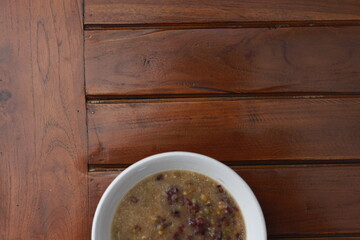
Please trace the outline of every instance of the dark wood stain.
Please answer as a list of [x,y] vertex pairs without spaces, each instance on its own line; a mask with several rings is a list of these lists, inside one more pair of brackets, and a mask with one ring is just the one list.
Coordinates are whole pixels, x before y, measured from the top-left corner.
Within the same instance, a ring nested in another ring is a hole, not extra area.
[[5,102],[9,100],[12,96],[12,93],[8,91],[4,90],[0,90],[0,102]]

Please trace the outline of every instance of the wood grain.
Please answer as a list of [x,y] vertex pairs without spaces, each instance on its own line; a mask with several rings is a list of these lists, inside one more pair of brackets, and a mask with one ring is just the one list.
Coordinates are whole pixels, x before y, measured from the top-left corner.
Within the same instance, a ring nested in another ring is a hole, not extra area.
[[90,164],[130,164],[150,155],[157,153],[169,151],[188,151],[201,153],[225,162],[257,162],[295,161],[320,160],[337,161],[359,159],[360,155],[360,98],[297,99],[293,98],[275,99],[257,99],[209,98],[200,100],[194,99],[171,102],[148,102],[105,104],[88,104],[88,129]]
[[[249,185],[253,190],[259,201],[265,215],[268,233],[270,237],[277,236],[290,236],[295,235],[299,237],[303,236],[340,234],[359,234],[360,210],[360,188],[359,184],[353,184],[360,181],[360,165],[339,166],[341,165],[329,166],[324,165],[306,166],[299,165],[297,166],[264,166],[232,167]],[[89,194],[90,214],[93,214],[99,200],[106,188],[110,183],[120,172],[93,172],[89,174]],[[337,239],[347,239],[344,236]]]
[[360,237],[355,236],[353,237],[338,237],[329,236],[325,237],[303,237],[305,238],[300,237],[296,237],[282,238],[284,237],[279,238],[275,237],[275,238],[272,237],[268,239],[273,240],[360,240]]
[[341,1],[333,0],[320,0],[316,1],[308,0],[274,0],[270,1],[262,0],[245,1],[235,0],[215,0],[211,1],[195,0],[191,1],[165,0],[85,0],[85,24],[104,24],[163,23],[188,23],[199,22],[203,23],[216,22],[234,22],[267,21],[275,21],[290,20],[294,21],[309,20],[360,20],[360,3],[356,0],[345,0]]
[[86,90],[88,95],[190,94],[264,93],[305,92],[360,92],[360,27],[318,27],[316,28],[248,29],[203,29],[181,30],[162,30],[158,29],[93,31],[86,32],[85,58],[86,70]]
[[79,240],[88,237],[88,225],[86,145],[86,137],[83,65],[82,2],[70,0],[49,1],[45,0],[14,0],[0,2],[0,149],[0,239],[6,240],[25,239],[39,239],[43,240],[56,239]]

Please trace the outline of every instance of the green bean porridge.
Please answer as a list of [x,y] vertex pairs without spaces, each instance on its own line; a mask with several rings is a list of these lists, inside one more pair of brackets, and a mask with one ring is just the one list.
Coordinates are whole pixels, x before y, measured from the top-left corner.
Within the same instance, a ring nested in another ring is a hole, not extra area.
[[190,171],[182,170],[173,170],[156,174],[141,181],[130,190],[121,201],[116,211],[111,228],[111,240],[146,240],[161,239],[168,240],[172,239],[177,240],[245,240],[245,227],[242,215],[234,200],[226,190],[218,183],[204,175]]

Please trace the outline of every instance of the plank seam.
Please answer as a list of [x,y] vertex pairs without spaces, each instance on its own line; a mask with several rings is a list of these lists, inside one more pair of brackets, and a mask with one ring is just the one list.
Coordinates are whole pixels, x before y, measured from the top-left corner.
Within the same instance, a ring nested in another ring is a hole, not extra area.
[[[224,162],[224,164],[230,167],[270,167],[274,166],[281,167],[321,167],[334,166],[338,167],[353,166],[360,166],[360,159],[355,159],[351,161],[338,161],[322,163],[320,162],[297,162],[271,163],[255,163],[251,164],[234,162],[233,163],[229,162]],[[130,166],[132,164],[88,164],[88,172],[114,172],[121,171]]]
[[179,23],[172,22],[166,23],[142,23],[120,24],[110,24],[90,23],[84,24],[85,31],[100,30],[135,29],[161,28],[164,29],[195,29],[218,28],[265,28],[276,29],[280,28],[301,27],[327,27],[334,26],[338,27],[343,26],[360,26],[360,20],[323,20],[301,21],[268,21],[230,22],[201,22]]
[[320,234],[313,234],[305,235],[307,234],[301,235],[303,234],[291,235],[271,235],[269,236],[269,240],[273,240],[290,239],[313,239],[315,238],[320,240],[322,239],[326,240],[330,238],[338,239],[343,237],[346,238],[354,238],[358,239],[360,237],[360,233],[355,232],[353,233],[340,233]]
[[360,98],[360,93],[317,93],[260,93],[256,94],[250,93],[246,93],[218,95],[152,95],[130,95],[126,96],[122,95],[115,96],[111,95],[95,95],[87,96],[87,104],[111,104],[133,102],[155,102],[162,101],[160,102],[191,100],[195,101],[208,100],[215,100],[219,99],[224,100],[241,100],[264,99],[316,99],[339,98]]

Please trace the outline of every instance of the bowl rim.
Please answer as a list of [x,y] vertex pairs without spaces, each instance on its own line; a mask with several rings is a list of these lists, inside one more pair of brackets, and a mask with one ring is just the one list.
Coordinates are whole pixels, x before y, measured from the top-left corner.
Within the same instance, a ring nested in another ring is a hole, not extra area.
[[[91,239],[95,240],[97,228],[99,217],[106,201],[110,194],[121,179],[129,173],[135,171],[151,161],[162,158],[166,157],[167,158],[183,156],[193,158],[199,158],[205,161],[209,161],[217,165],[222,168],[227,170],[227,174],[232,174],[242,185],[246,189],[248,197],[250,197],[251,201],[255,208],[257,212],[259,223],[259,239],[267,240],[267,233],[265,219],[260,205],[255,195],[251,189],[245,181],[232,169],[228,166],[221,162],[215,159],[202,154],[190,152],[182,151],[173,151],[171,152],[166,152],[152,155],[142,159],[134,163],[121,172],[110,184],[106,189],[101,198],[97,206],[93,219],[91,233]],[[134,183],[133,186],[135,186],[138,182],[147,177],[147,175],[140,180]],[[215,180],[214,178],[206,174],[200,173],[206,176]],[[180,169],[178,168],[174,168],[173,170]],[[230,194],[234,194],[231,191]],[[239,204],[236,200],[235,201]]]

